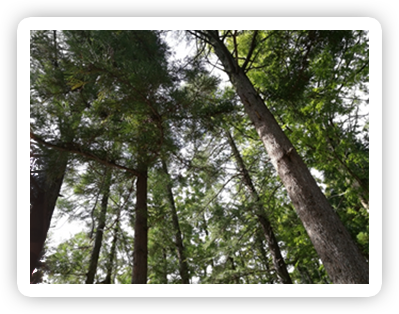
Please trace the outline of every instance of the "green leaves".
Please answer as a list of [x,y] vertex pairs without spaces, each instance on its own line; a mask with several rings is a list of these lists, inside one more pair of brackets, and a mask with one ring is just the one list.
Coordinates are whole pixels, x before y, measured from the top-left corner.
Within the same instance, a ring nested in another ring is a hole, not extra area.
[[85,270],[87,269],[91,245],[88,240],[85,233],[78,233],[71,239],[63,243],[59,244],[55,252],[47,256],[46,261],[46,266],[49,279],[51,283],[64,284],[80,284],[84,283],[85,275]]

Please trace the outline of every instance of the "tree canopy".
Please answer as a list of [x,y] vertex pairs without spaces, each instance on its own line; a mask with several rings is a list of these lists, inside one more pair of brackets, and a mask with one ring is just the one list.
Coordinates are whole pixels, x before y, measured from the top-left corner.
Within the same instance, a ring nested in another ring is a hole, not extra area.
[[[189,284],[194,283],[269,284],[368,283],[368,193],[368,35],[366,31],[93,31],[31,31],[31,283],[122,284]],[[51,245],[52,223],[62,218],[83,225],[82,231],[55,245]],[[179,61],[172,57],[178,47],[166,38],[172,35],[188,45],[196,46],[196,52]],[[232,85],[222,85],[215,68],[228,73]],[[268,114],[275,125],[267,124]],[[329,230],[324,230],[324,224],[332,225]]]

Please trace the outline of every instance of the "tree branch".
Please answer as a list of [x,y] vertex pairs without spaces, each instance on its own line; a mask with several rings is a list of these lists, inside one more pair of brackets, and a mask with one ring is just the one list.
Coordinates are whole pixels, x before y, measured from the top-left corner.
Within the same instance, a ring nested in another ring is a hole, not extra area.
[[242,66],[243,71],[246,72],[246,68],[248,64],[249,63],[255,48],[256,44],[256,39],[258,31],[256,30],[255,30],[253,35],[251,45],[249,50],[245,61],[243,65]]
[[37,142],[39,144],[52,148],[56,150],[61,151],[77,154],[92,160],[94,160],[106,166],[120,169],[130,173],[136,176],[141,176],[140,172],[134,169],[129,168],[101,158],[97,156],[91,152],[83,148],[79,144],[75,143],[63,143],[59,145],[53,144],[47,142],[37,135],[30,131],[30,138]]

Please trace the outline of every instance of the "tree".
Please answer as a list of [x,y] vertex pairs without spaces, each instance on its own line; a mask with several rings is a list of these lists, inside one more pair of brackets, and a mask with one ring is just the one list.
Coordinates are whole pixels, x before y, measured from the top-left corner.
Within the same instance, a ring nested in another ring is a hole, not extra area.
[[[257,46],[247,70],[247,74],[254,86],[266,101],[269,107],[291,141],[296,144],[296,148],[308,166],[321,172],[327,198],[354,239],[361,248],[364,255],[368,258],[364,235],[368,233],[368,138],[363,135],[368,123],[366,109],[368,102],[368,40],[366,31],[292,31],[276,32],[258,31],[258,35],[262,40],[262,45]],[[251,41],[253,37],[251,32],[244,32],[235,39],[239,47],[238,56],[244,59],[248,54],[250,45],[243,44]]]
[[183,284],[189,284],[189,277],[187,261],[184,247],[177,213],[172,190],[171,180],[166,163],[163,159],[162,161],[162,168],[166,176],[168,181],[166,186],[167,192],[166,190],[168,201],[169,201],[172,219],[175,236],[175,242],[177,250],[179,262],[180,273],[181,279]]
[[269,220],[266,215],[263,207],[260,203],[260,199],[258,194],[254,186],[247,170],[239,152],[231,135],[229,131],[225,131],[227,137],[237,163],[237,167],[241,173],[245,185],[246,185],[253,200],[255,209],[254,211],[263,230],[270,251],[273,257],[273,263],[282,283],[288,284],[292,284],[292,282],[283,258],[275,236]]
[[104,175],[104,180],[100,189],[100,191],[102,194],[101,207],[101,211],[99,216],[95,238],[95,242],[92,253],[90,261],[89,269],[87,275],[86,284],[93,284],[95,275],[96,274],[98,261],[99,256],[102,243],[103,235],[106,223],[106,218],[108,202],[110,191],[112,176],[111,170],[106,168]]
[[[223,42],[218,31],[196,32],[198,37],[211,45],[228,75],[242,102],[247,113],[254,125],[263,143],[280,178],[284,184],[301,220],[305,227],[330,277],[334,283],[368,283],[368,266],[363,256],[329,203],[299,155],[270,112],[246,75],[245,68],[251,57],[250,53],[243,66],[239,66],[237,61],[229,51]],[[256,31],[252,39],[256,44]]]
[[[173,86],[171,78],[167,72],[166,49],[155,32],[81,31],[77,32],[63,32],[69,64],[73,59],[78,63],[77,67],[69,69],[67,73],[72,92],[79,93],[94,86],[97,96],[85,102],[85,111],[82,118],[84,122],[80,125],[77,141],[61,141],[51,143],[31,131],[31,136],[36,142],[56,150],[74,153],[101,163],[107,166],[126,170],[138,177],[136,182],[135,235],[134,262],[132,283],[146,283],[147,273],[147,173],[161,151],[172,144],[171,137],[168,133],[168,125],[163,121],[171,116],[176,105],[168,94]],[[121,159],[116,148],[106,149],[106,147],[115,147],[119,145],[127,147],[127,154],[128,166],[119,165],[116,160]]]
[[[67,132],[74,127],[72,122],[59,116],[54,118],[54,112],[58,113],[64,110],[60,104],[68,95],[63,94],[67,84],[60,75],[65,66],[64,60],[58,53],[57,32],[42,31],[44,32],[32,32],[31,37],[31,95],[31,117],[34,122],[31,126],[31,131],[39,128],[49,130],[53,124],[60,126],[60,136],[64,137],[67,141],[73,138],[73,132]],[[35,270],[42,252],[56,202],[58,198],[68,161],[68,154],[64,152],[55,152],[48,149],[39,143],[32,142],[33,137],[31,132],[31,173],[30,180],[31,184],[30,211],[30,275]],[[44,107],[51,119],[44,120],[42,113]],[[80,107],[78,102],[75,107]],[[77,119],[78,114],[73,117]]]

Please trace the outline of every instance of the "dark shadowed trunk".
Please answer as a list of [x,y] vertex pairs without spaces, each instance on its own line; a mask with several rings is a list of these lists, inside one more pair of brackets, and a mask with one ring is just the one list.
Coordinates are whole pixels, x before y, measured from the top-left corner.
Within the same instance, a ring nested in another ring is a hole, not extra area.
[[66,153],[58,152],[54,152],[54,156],[58,156],[56,163],[57,167],[45,169],[39,176],[31,176],[30,185],[31,183],[30,202],[31,206],[30,211],[30,275],[37,266],[47,235],[55,206],[59,195],[63,180],[67,165],[68,158]]
[[163,160],[162,163],[163,169],[168,178],[168,183],[166,188],[171,209],[173,226],[175,235],[175,243],[177,250],[179,262],[179,271],[181,278],[183,284],[190,284],[189,280],[188,267],[186,259],[184,245],[183,246],[182,236],[180,228],[175,204],[172,190],[172,186],[170,182],[170,176],[165,162]]
[[95,244],[92,253],[90,261],[89,268],[87,275],[86,284],[93,284],[97,269],[98,261],[102,244],[103,234],[104,234],[104,230],[106,223],[106,216],[111,183],[111,179],[112,175],[110,169],[105,169],[105,178],[99,193],[102,193],[101,208],[95,238]]
[[147,166],[143,166],[139,168],[140,174],[137,179],[136,184],[136,199],[135,216],[134,241],[133,264],[132,284],[147,284],[147,272],[148,264],[147,266],[148,249],[147,245],[148,239],[148,234],[147,221],[148,217],[147,206]]
[[213,47],[215,52],[229,76],[231,82],[240,98],[249,117],[254,124],[256,129],[279,176],[287,190],[289,196],[316,250],[324,265],[327,272],[334,284],[367,284],[369,280],[369,274],[368,265],[357,246],[321,191],[309,170],[264,103],[243,70],[238,64],[219,37],[218,31],[200,32],[200,36],[205,36]]
[[255,188],[247,170],[239,152],[231,135],[228,131],[225,131],[231,148],[239,169],[242,175],[244,184],[246,185],[248,189],[252,199],[255,203],[255,210],[258,220],[261,225],[271,254],[273,259],[273,263],[276,271],[279,277],[281,282],[285,284],[293,284],[290,277],[279,247],[270,223],[267,217],[264,209],[260,201],[259,196]]

